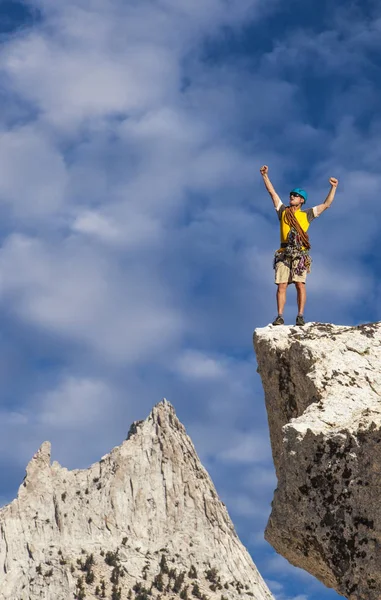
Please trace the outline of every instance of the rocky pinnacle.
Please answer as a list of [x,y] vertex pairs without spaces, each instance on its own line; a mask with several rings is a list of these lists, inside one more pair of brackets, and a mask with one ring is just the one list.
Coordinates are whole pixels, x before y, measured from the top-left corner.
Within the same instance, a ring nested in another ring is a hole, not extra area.
[[264,388],[272,448],[278,483],[265,536],[275,549],[293,564],[306,570],[349,600],[380,600],[381,594],[381,323],[351,327],[312,323],[304,327],[268,327],[256,330],[254,340],[259,372]]
[[70,471],[50,459],[50,444],[45,442],[30,462],[16,499],[0,510],[0,600],[57,600],[106,598],[110,600],[172,600],[196,598],[215,600],[269,600],[273,598],[237,535],[224,505],[219,499],[210,477],[201,464],[192,443],[168,402],[164,399],[152,411],[147,420],[133,423],[126,441],[87,469]]

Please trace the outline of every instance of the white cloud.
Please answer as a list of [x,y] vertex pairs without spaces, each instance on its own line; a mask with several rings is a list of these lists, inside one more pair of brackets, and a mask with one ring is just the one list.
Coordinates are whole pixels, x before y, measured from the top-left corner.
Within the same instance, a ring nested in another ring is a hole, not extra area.
[[[265,539],[264,536],[264,532],[262,527],[262,523],[260,523],[261,527],[259,531],[255,531],[249,534],[248,538],[247,539],[247,545],[252,547],[253,546],[257,548],[268,548],[268,543]],[[273,588],[269,581],[267,581],[268,584],[273,591]],[[280,587],[280,588],[283,586],[278,582]]]
[[52,214],[61,211],[65,198],[65,191],[67,183],[67,173],[63,158],[53,143],[44,132],[33,127],[24,127],[2,133],[0,140],[0,193],[1,201],[9,204],[15,216],[22,221],[35,216],[43,219]]
[[78,216],[75,220],[72,227],[74,231],[94,236],[106,242],[121,242],[123,238],[122,236],[122,232],[118,226],[99,213],[87,211]]
[[124,248],[135,248],[147,245],[154,245],[155,241],[160,241],[164,235],[160,222],[149,215],[140,214],[136,211],[130,211],[130,218],[126,213],[122,225],[112,216],[109,217],[96,211],[91,211],[87,210],[80,213],[74,220],[72,227],[73,231],[86,236],[92,237],[108,245]]
[[120,54],[104,53],[100,47],[72,46],[66,47],[41,34],[31,34],[15,43],[3,62],[3,67],[12,81],[15,90],[34,103],[42,112],[42,116],[52,125],[59,128],[79,125],[81,120],[111,114],[135,112],[140,113],[151,106],[164,100],[163,95],[168,93],[163,81],[168,82],[172,77],[174,86],[178,76],[178,71],[172,57],[165,49],[147,44],[136,47],[130,47],[128,58]]
[[[277,481],[274,469],[270,459],[267,464],[270,465],[265,467],[260,465],[251,466],[250,471],[245,475],[244,485],[246,489],[253,491],[261,490],[261,492],[267,491],[271,490],[272,491],[277,487]],[[267,447],[269,444],[267,436],[263,440]]]
[[67,340],[82,344],[109,360],[129,362],[139,361],[164,345],[171,345],[181,333],[183,326],[182,320],[175,307],[170,305],[170,299],[158,280],[155,288],[155,275],[152,271],[147,278],[132,269],[126,276],[105,256],[91,248],[70,239],[59,247],[53,246],[22,236],[13,236],[7,240],[0,254],[0,287],[3,304],[9,303],[9,311],[26,321],[56,334]]
[[314,578],[310,574],[303,570],[295,567],[284,558],[280,555],[274,555],[268,559],[266,567],[268,572],[272,573],[282,577],[292,576],[302,581],[314,581]]
[[217,359],[200,352],[192,350],[188,350],[181,355],[177,361],[176,367],[178,371],[184,378],[188,378],[212,380],[219,380],[227,376],[226,368],[221,361]]
[[283,584],[275,580],[271,580],[267,579],[267,583],[269,586],[272,592],[275,593],[281,592],[283,589]]
[[270,512],[270,505],[261,504],[253,500],[251,496],[240,492],[239,490],[235,490],[234,493],[230,492],[223,493],[224,500],[233,516],[242,518],[258,519],[264,522],[267,520]]
[[[248,464],[265,461],[271,458],[271,454],[267,435],[260,434],[256,431],[251,431],[249,432],[240,434],[234,445],[229,446],[223,451],[219,453],[219,459],[225,462]],[[267,482],[268,482],[267,477],[262,473],[258,476]],[[269,475],[270,481],[274,478]],[[229,440],[231,444],[233,440]]]
[[309,289],[314,292],[317,296],[329,294],[331,299],[337,297],[341,298],[344,293],[347,297],[349,302],[354,303],[363,295],[365,290],[368,290],[372,283],[371,277],[367,274],[363,266],[353,260],[350,266],[344,261],[331,258],[315,253],[313,267],[313,276],[310,277],[309,285]]
[[266,581],[274,595],[277,600],[309,600],[309,596],[305,594],[299,594],[295,596],[293,595],[291,596],[285,592],[283,584],[275,580],[271,580],[267,579]]
[[181,60],[207,34],[215,33],[224,25],[234,26],[256,16],[257,0],[243,0],[239,3],[231,2],[227,12],[225,1],[216,0],[169,2],[141,2],[139,6],[114,0],[111,10],[107,9],[97,0],[82,2],[71,0],[54,8],[51,3],[37,0],[33,3],[42,9],[49,25],[37,27],[8,43],[0,62],[16,91],[35,103],[48,121],[58,127],[67,127],[78,123],[82,120],[110,113],[140,113],[166,102],[176,93],[179,85]]
[[82,379],[77,379],[69,375],[54,389],[46,392],[42,397],[37,400],[38,420],[45,425],[62,429],[71,428],[83,429],[101,422],[107,408],[110,410],[116,395],[114,390],[110,389],[102,380],[80,378]]

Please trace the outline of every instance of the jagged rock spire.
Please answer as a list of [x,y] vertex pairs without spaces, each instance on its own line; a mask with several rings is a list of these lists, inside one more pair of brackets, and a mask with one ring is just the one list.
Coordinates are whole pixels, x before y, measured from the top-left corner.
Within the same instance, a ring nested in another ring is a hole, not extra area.
[[36,600],[41,598],[63,600],[74,597],[95,600],[105,587],[106,598],[141,599],[151,590],[151,600],[187,597],[236,600],[240,599],[269,600],[273,598],[246,550],[240,542],[224,505],[219,499],[210,477],[201,464],[193,445],[169,402],[162,400],[145,421],[135,422],[130,429],[128,439],[88,469],[69,471],[55,462],[50,465],[50,443],[44,443],[28,465],[26,477],[21,485],[17,499],[0,511],[0,600]]

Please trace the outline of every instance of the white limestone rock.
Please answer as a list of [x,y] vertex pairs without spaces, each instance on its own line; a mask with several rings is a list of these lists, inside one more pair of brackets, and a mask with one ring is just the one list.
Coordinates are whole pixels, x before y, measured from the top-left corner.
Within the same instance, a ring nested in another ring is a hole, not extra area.
[[381,323],[349,327],[309,322],[305,327],[271,326],[255,331],[254,342],[258,366],[264,389],[273,454],[278,483],[265,536],[275,549],[293,564],[306,570],[350,600],[380,600],[381,594]]
[[[132,424],[128,439],[88,469],[70,471],[56,463],[50,464],[50,443],[44,443],[28,465],[27,472],[16,499],[0,510],[0,600],[68,600],[74,598],[92,600],[101,597],[103,585],[106,598],[116,600],[135,599],[166,600],[193,597],[193,586],[200,588],[199,596],[213,600],[236,599],[272,600],[272,596],[253,563],[250,556],[239,540],[225,507],[218,497],[212,482],[201,464],[191,441],[170,404],[163,399],[145,421]],[[152,586],[152,595],[145,594]]]

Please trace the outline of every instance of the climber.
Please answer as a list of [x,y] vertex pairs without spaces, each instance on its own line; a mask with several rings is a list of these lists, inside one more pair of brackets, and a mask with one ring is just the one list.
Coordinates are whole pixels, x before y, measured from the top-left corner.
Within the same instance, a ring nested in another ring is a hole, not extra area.
[[310,272],[312,260],[309,253],[310,245],[307,231],[312,220],[320,215],[332,204],[338,184],[338,180],[332,176],[329,180],[331,188],[324,202],[305,211],[300,210],[307,200],[307,192],[300,188],[293,189],[290,193],[289,207],[285,206],[276,192],[269,178],[267,165],[260,168],[265,186],[271,197],[280,222],[281,247],[275,253],[273,265],[275,270],[275,284],[277,284],[277,303],[278,315],[272,325],[284,325],[283,311],[286,301],[286,293],[289,283],[295,283],[297,293],[298,314],[296,318],[296,325],[305,325],[304,316],[304,311],[306,300],[306,275]]

